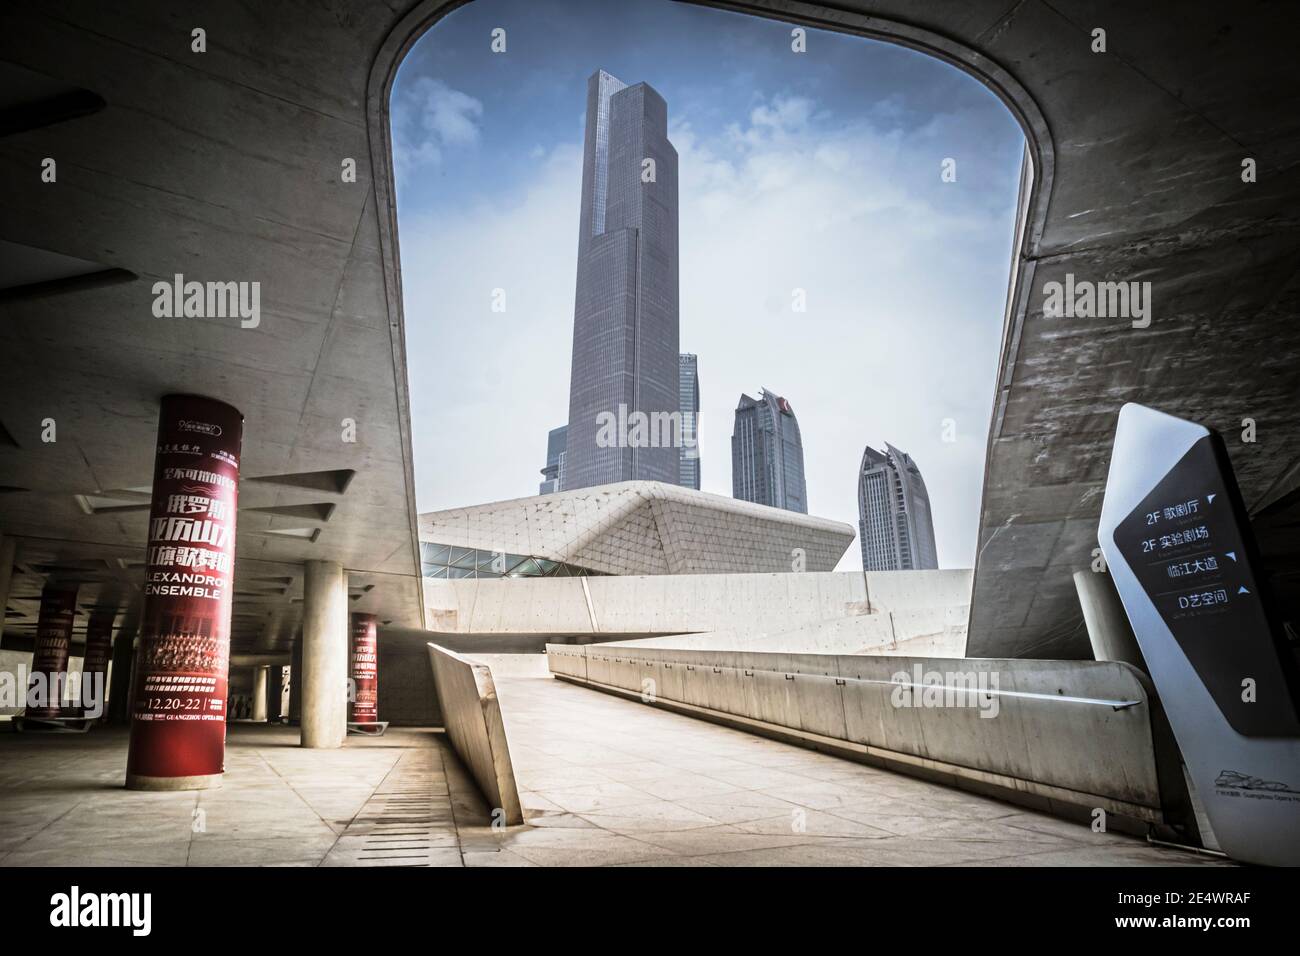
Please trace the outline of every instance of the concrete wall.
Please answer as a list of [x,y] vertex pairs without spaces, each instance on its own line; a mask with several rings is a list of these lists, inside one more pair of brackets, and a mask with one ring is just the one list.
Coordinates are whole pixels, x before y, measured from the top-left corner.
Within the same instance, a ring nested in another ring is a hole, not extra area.
[[[1118,663],[789,654],[631,647],[549,645],[549,667],[557,677],[642,699],[647,690],[654,694],[653,703],[770,736],[1074,817],[1088,816],[1095,807],[1122,818],[1131,830],[1167,822],[1156,760],[1151,705],[1143,678],[1133,667]],[[969,706],[897,706],[900,688],[893,676],[902,671],[910,685],[917,665],[926,673],[987,675],[986,717],[973,694],[956,696]]]
[[965,648],[967,607],[961,606],[876,611],[829,620],[820,620],[792,629],[769,632],[752,626],[715,631],[610,642],[605,646],[652,647],[703,650],[753,651],[859,655],[961,657]]
[[540,651],[532,653],[495,653],[485,654],[475,653],[463,655],[473,662],[488,666],[495,678],[551,679],[546,655]]
[[379,719],[395,726],[442,726],[443,720],[432,673],[428,665],[428,654],[425,642],[395,640],[381,631],[377,650],[378,707]]
[[490,668],[431,643],[427,647],[438,700],[444,715],[444,725],[451,744],[474,778],[493,812],[500,808],[506,824],[522,824],[523,817],[498,700]]
[[[577,578],[426,580],[427,617],[432,630],[446,634],[546,634],[579,636],[597,640],[620,635],[711,633],[727,647],[745,647],[784,634],[783,650],[828,649],[849,652],[868,647],[879,648],[921,638],[941,640],[931,648],[957,657],[964,654],[971,579],[969,570],[936,571],[620,576]],[[832,627],[806,630],[811,624],[839,622]],[[838,633],[842,639],[838,645],[826,644]],[[682,639],[674,636],[670,643],[680,647]]]

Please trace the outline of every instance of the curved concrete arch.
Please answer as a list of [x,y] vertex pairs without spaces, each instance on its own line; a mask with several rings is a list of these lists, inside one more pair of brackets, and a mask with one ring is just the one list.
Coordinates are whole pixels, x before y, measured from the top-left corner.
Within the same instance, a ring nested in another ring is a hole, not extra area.
[[[3,178],[4,239],[47,269],[114,267],[140,279],[12,300],[0,337],[0,460],[11,485],[0,499],[0,531],[38,573],[13,575],[5,639],[29,642],[45,568],[94,564],[98,578],[131,581],[145,529],[138,488],[148,484],[159,396],[182,389],[236,402],[246,412],[245,459],[253,477],[242,497],[232,650],[239,654],[288,654],[304,561],[334,560],[350,571],[360,609],[414,627],[422,610],[387,95],[404,51],[455,2],[344,0],[312,5],[205,4],[205,29],[221,42],[196,59],[165,5],[139,5],[128,18],[107,5],[31,0],[0,5],[0,60],[36,94],[55,83],[101,93],[106,109],[0,138],[0,157],[13,171],[58,149],[60,169],[76,170],[75,188],[29,188],[25,176]],[[895,41],[960,64],[1006,100],[1038,156],[1021,192],[1033,206],[1015,255],[986,461],[968,653],[988,657],[1082,657],[1089,653],[1072,574],[1091,563],[1118,408],[1132,400],[1223,431],[1284,619],[1300,627],[1300,556],[1293,539],[1300,512],[1300,259],[1300,141],[1292,121],[1300,64],[1288,48],[1294,17],[1287,5],[1255,0],[1218,5],[1021,0],[829,0],[828,4],[727,0],[713,5]],[[194,271],[196,278],[261,282],[265,320],[253,331],[228,321],[159,320],[150,312],[148,282]],[[1072,275],[1089,282],[1149,285],[1156,304],[1139,325],[1116,317],[1043,315],[1041,293]],[[40,444],[17,425],[49,417],[77,440]],[[339,421],[366,413],[355,442],[339,441]],[[342,158],[372,165],[354,180],[339,173]],[[1093,49],[1097,27],[1107,29],[1108,49]]]
[[[1034,276],[1033,266],[1045,226],[1055,166],[1055,156],[1051,132],[1042,110],[1026,88],[995,59],[947,34],[900,19],[786,0],[731,0],[687,0],[696,4],[894,43],[935,57],[966,72],[995,93],[1019,124],[1026,139],[1026,161],[1022,176],[1002,351],[1018,342],[1027,304],[1027,290]],[[394,332],[394,355],[404,355],[405,343],[401,340],[404,323],[395,182],[391,144],[390,100],[398,68],[414,45],[445,16],[471,0],[421,0],[396,23],[373,58],[367,86],[366,113],[385,285]],[[999,398],[993,411],[996,422],[1003,403]],[[1004,393],[1008,385],[999,374],[999,393]]]
[[[1290,32],[1282,5],[1247,0],[1228,6],[1189,7],[1174,3],[1069,6],[1053,0],[840,0],[833,6],[789,0],[688,0],[705,5],[893,42],[933,55],[966,70],[1001,98],[1025,131],[1031,170],[1021,179],[1021,203],[989,430],[967,652],[973,657],[1090,657],[1072,572],[1090,566],[1118,409],[1132,400],[1232,433],[1248,420],[1268,424],[1270,441],[1230,443],[1230,453],[1287,620],[1300,621],[1300,563],[1288,530],[1300,517],[1300,407],[1292,399],[1300,390],[1300,323],[1300,229],[1286,213],[1300,188],[1300,141],[1289,124],[1300,68],[1285,46]],[[376,49],[367,89],[367,116],[391,326],[401,332],[400,278],[387,113],[393,75],[410,45],[459,2],[420,0],[401,16]],[[1145,314],[1045,316],[1040,294],[1075,278],[1145,290]],[[1258,163],[1257,179],[1242,176],[1244,161]],[[1106,30],[1106,49],[1094,48],[1097,28]]]
[[[1035,256],[1046,219],[1055,162],[1051,131],[1041,108],[1021,83],[993,58],[949,35],[899,19],[787,0],[686,0],[699,5],[794,23],[896,44],[925,53],[961,69],[988,87],[1015,117],[1025,135],[1032,166],[1032,185],[1024,213],[1023,250],[1026,255]],[[367,116],[376,194],[386,214],[381,216],[381,236],[385,241],[385,259],[398,254],[389,111],[392,86],[403,59],[424,34],[449,13],[473,0],[421,0],[397,22],[374,57],[367,87]],[[394,274],[400,276],[400,263],[394,262]]]

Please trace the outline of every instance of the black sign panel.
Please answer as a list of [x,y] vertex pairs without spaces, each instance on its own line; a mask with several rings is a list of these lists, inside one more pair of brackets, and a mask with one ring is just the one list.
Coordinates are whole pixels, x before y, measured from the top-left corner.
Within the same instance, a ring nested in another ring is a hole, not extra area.
[[[1253,545],[1241,528],[1247,520],[1235,486],[1230,484],[1230,467],[1217,436],[1212,434],[1196,442],[1144,500],[1115,528],[1114,543],[1232,728],[1245,736],[1292,736],[1300,734],[1300,722],[1292,699],[1296,688],[1295,667],[1267,610],[1252,565]],[[1243,699],[1247,679],[1254,681],[1253,700]]]

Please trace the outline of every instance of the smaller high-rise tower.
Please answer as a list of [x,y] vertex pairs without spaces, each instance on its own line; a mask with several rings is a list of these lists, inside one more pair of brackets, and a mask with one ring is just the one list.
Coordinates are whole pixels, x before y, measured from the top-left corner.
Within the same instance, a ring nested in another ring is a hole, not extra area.
[[732,441],[733,497],[800,513],[808,513],[803,451],[799,425],[788,399],[762,389],[757,399],[743,393],[736,409]]
[[683,353],[679,355],[679,398],[682,444],[680,456],[679,483],[683,486],[699,490],[701,486],[701,471],[698,429],[700,405],[700,395],[697,354]]
[[565,467],[567,430],[567,425],[552,429],[548,434],[548,441],[546,465],[541,471],[544,479],[539,488],[539,494],[544,495],[563,490],[563,483]]
[[931,506],[926,486],[919,469],[911,457],[886,443],[884,452],[867,447],[864,451],[858,477],[859,529],[864,570],[906,570],[937,569],[938,565]]

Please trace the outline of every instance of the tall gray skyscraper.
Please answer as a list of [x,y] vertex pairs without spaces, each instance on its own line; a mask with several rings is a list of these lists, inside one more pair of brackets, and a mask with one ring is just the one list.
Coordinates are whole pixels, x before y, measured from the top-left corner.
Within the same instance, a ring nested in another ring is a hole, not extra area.
[[919,469],[911,457],[886,443],[884,453],[867,447],[864,452],[859,474],[858,493],[860,520],[860,536],[864,570],[895,570],[936,569],[938,565],[931,506],[927,490]]
[[681,450],[679,484],[699,490],[701,486],[701,467],[699,453],[698,432],[700,397],[697,354],[683,353],[679,357],[679,405],[681,413],[681,429],[683,444]]
[[544,495],[563,490],[565,474],[566,444],[567,426],[561,426],[551,430],[548,434],[547,460],[546,466],[541,470],[544,480],[539,487],[539,494]]
[[[678,483],[680,475],[680,441],[662,441],[657,427],[648,443],[622,427],[640,416],[657,421],[675,420],[679,407],[678,167],[676,151],[667,138],[667,103],[645,82],[630,86],[602,70],[589,77],[588,86],[569,409],[564,486],[567,490],[636,478]],[[600,428],[611,416],[619,422],[618,434],[610,441],[610,430]]]
[[732,440],[733,497],[805,514],[808,512],[802,443],[799,426],[789,401],[764,389],[757,400],[743,393],[736,411]]

